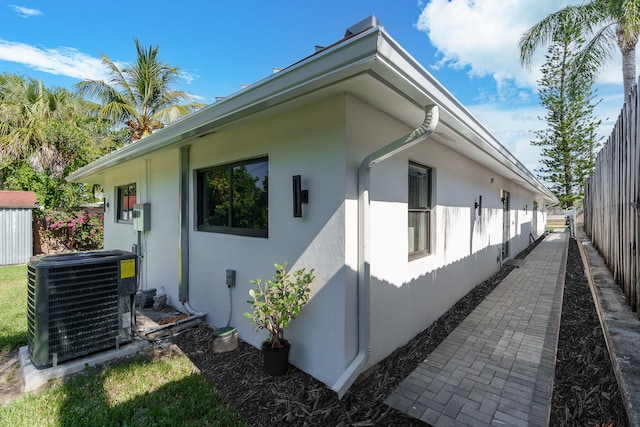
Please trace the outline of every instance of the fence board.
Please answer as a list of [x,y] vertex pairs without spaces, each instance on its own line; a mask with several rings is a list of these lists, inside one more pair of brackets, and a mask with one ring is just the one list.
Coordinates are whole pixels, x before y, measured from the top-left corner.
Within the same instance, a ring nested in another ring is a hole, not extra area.
[[640,188],[640,149],[639,145],[640,103],[636,85],[628,97],[609,138],[597,156],[595,170],[585,186],[584,211],[584,230],[590,237],[594,245],[598,249],[633,310],[640,314],[640,299],[640,267],[637,246],[640,235],[639,227],[640,199],[638,192]]

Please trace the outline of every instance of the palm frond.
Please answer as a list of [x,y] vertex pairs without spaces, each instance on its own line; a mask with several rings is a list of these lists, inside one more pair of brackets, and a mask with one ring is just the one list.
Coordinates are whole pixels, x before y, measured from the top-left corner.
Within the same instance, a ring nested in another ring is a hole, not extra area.
[[523,66],[530,69],[534,53],[538,48],[548,46],[552,44],[555,38],[564,31],[565,23],[570,20],[573,14],[572,10],[567,7],[549,15],[522,34],[518,44],[520,51],[520,61]]
[[612,20],[608,4],[610,0],[597,0],[578,6],[569,6],[549,15],[526,31],[521,37],[518,43],[520,54],[520,61],[523,66],[530,70],[534,53],[538,48],[550,46],[556,38],[563,37],[568,31],[573,33],[578,32],[587,38],[596,33],[601,26],[611,24]]
[[113,87],[120,92],[124,93],[124,96],[132,100],[134,99],[134,94],[126,78],[126,74],[123,69],[122,72],[117,65],[107,56],[103,54],[102,59],[103,64],[107,66],[110,74],[109,85]]
[[154,121],[159,121],[168,124],[173,123],[182,117],[187,115],[191,113],[197,109],[202,107],[202,104],[194,103],[188,103],[190,104],[175,105],[171,105],[156,112],[151,118]]
[[577,71],[594,78],[596,73],[611,59],[616,50],[615,37],[615,33],[613,29],[614,24],[610,24],[599,29],[596,33],[592,34],[591,38],[582,44],[576,55]]

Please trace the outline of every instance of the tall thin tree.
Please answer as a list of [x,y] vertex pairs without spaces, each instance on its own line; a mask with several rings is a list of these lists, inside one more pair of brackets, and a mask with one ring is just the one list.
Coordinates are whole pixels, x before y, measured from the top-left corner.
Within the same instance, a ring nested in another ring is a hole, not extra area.
[[593,115],[595,97],[591,88],[594,76],[593,70],[585,69],[578,56],[572,50],[575,45],[581,43],[578,29],[569,22],[565,22],[564,31],[558,32],[548,51],[545,64],[541,67],[542,77],[539,82],[541,103],[547,110],[546,121],[548,125],[546,129],[536,132],[537,139],[531,144],[543,147],[540,171],[543,179],[547,181],[563,207],[568,208],[583,198],[583,187],[588,176],[592,173],[595,163],[595,151],[597,144],[597,130],[601,120],[596,120]]

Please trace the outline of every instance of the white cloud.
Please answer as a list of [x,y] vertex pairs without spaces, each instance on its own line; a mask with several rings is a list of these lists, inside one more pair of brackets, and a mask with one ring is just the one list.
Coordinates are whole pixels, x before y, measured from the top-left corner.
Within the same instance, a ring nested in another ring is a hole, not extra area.
[[[570,4],[581,4],[584,0],[431,0],[426,3],[416,26],[428,34],[431,43],[437,50],[442,59],[434,66],[466,71],[470,77],[491,77],[495,83],[495,94],[485,89],[477,96],[475,105],[468,105],[469,110],[530,170],[534,171],[540,167],[540,147],[533,147],[530,142],[536,138],[533,131],[544,129],[547,123],[537,117],[544,117],[546,113],[534,97],[546,48],[539,49],[530,70],[525,69],[520,65],[518,43],[522,33],[546,16]],[[616,53],[599,75],[597,96],[602,99],[595,109],[594,116],[603,119],[598,133],[605,142],[611,132],[622,106],[622,77],[620,56]]]
[[532,172],[539,168],[540,148],[532,146],[530,142],[535,139],[534,131],[540,130],[545,127],[545,123],[537,117],[542,116],[546,113],[541,107],[532,106],[526,107],[505,109],[500,102],[492,102],[467,106],[473,115],[477,117],[506,148]]
[[437,66],[468,70],[469,76],[493,77],[499,88],[507,87],[510,80],[520,87],[535,87],[540,75],[538,71],[546,49],[541,49],[534,58],[531,70],[524,69],[520,64],[518,42],[524,32],[547,15],[569,4],[581,4],[580,0],[432,0],[424,8],[418,20],[417,27],[428,34],[432,45],[437,49],[442,56]]
[[598,134],[603,138],[602,143],[604,144],[610,135],[617,121],[622,109],[624,96],[619,86],[612,86],[604,87],[605,86],[599,88],[597,95],[601,101],[596,107],[594,111],[594,115],[602,120]]
[[0,39],[0,60],[14,62],[26,65],[32,69],[56,75],[62,75],[82,80],[87,79],[106,80],[108,75],[100,59],[82,53],[72,48],[63,47],[59,48],[41,48],[26,44],[17,42],[12,42]]
[[193,101],[198,102],[204,103],[206,102],[206,98],[202,96],[195,94],[191,93],[187,93],[188,95],[192,97]]
[[[101,59],[83,53],[73,48],[68,47],[50,48],[44,48],[18,42],[13,42],[0,39],[0,61],[7,61],[21,64],[35,70],[55,75],[59,75],[81,80],[109,80],[109,71],[103,64]],[[181,70],[178,77],[188,84],[201,76]],[[122,62],[114,61],[120,69],[130,65]]]
[[[478,120],[528,169],[533,172],[540,168],[541,147],[532,146],[530,142],[536,139],[534,132],[545,129],[548,125],[544,119],[547,111],[542,107],[537,105],[505,108],[504,104],[497,102],[485,102],[466,106]],[[595,107],[594,116],[602,120],[598,133],[601,144],[604,144],[611,133],[620,113],[623,97],[618,87],[612,87],[610,93],[598,94],[603,100]]]
[[187,72],[183,70],[179,70],[179,78],[183,79],[186,83],[186,84],[190,84],[196,79],[200,77],[199,75]]
[[28,8],[20,6],[14,5],[7,5],[21,16],[21,17],[26,18],[33,16],[43,15],[43,14],[40,10]]

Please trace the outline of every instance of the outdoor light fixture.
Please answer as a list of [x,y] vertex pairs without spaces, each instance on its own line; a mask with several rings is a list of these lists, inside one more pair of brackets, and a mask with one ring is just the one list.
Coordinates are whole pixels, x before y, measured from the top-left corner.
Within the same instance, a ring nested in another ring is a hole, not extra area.
[[478,211],[477,215],[480,216],[481,216],[482,210],[482,195],[479,195],[478,200],[477,202],[474,202],[474,206]]
[[308,190],[301,190],[301,175],[293,175],[293,217],[302,217],[302,203],[308,203]]

